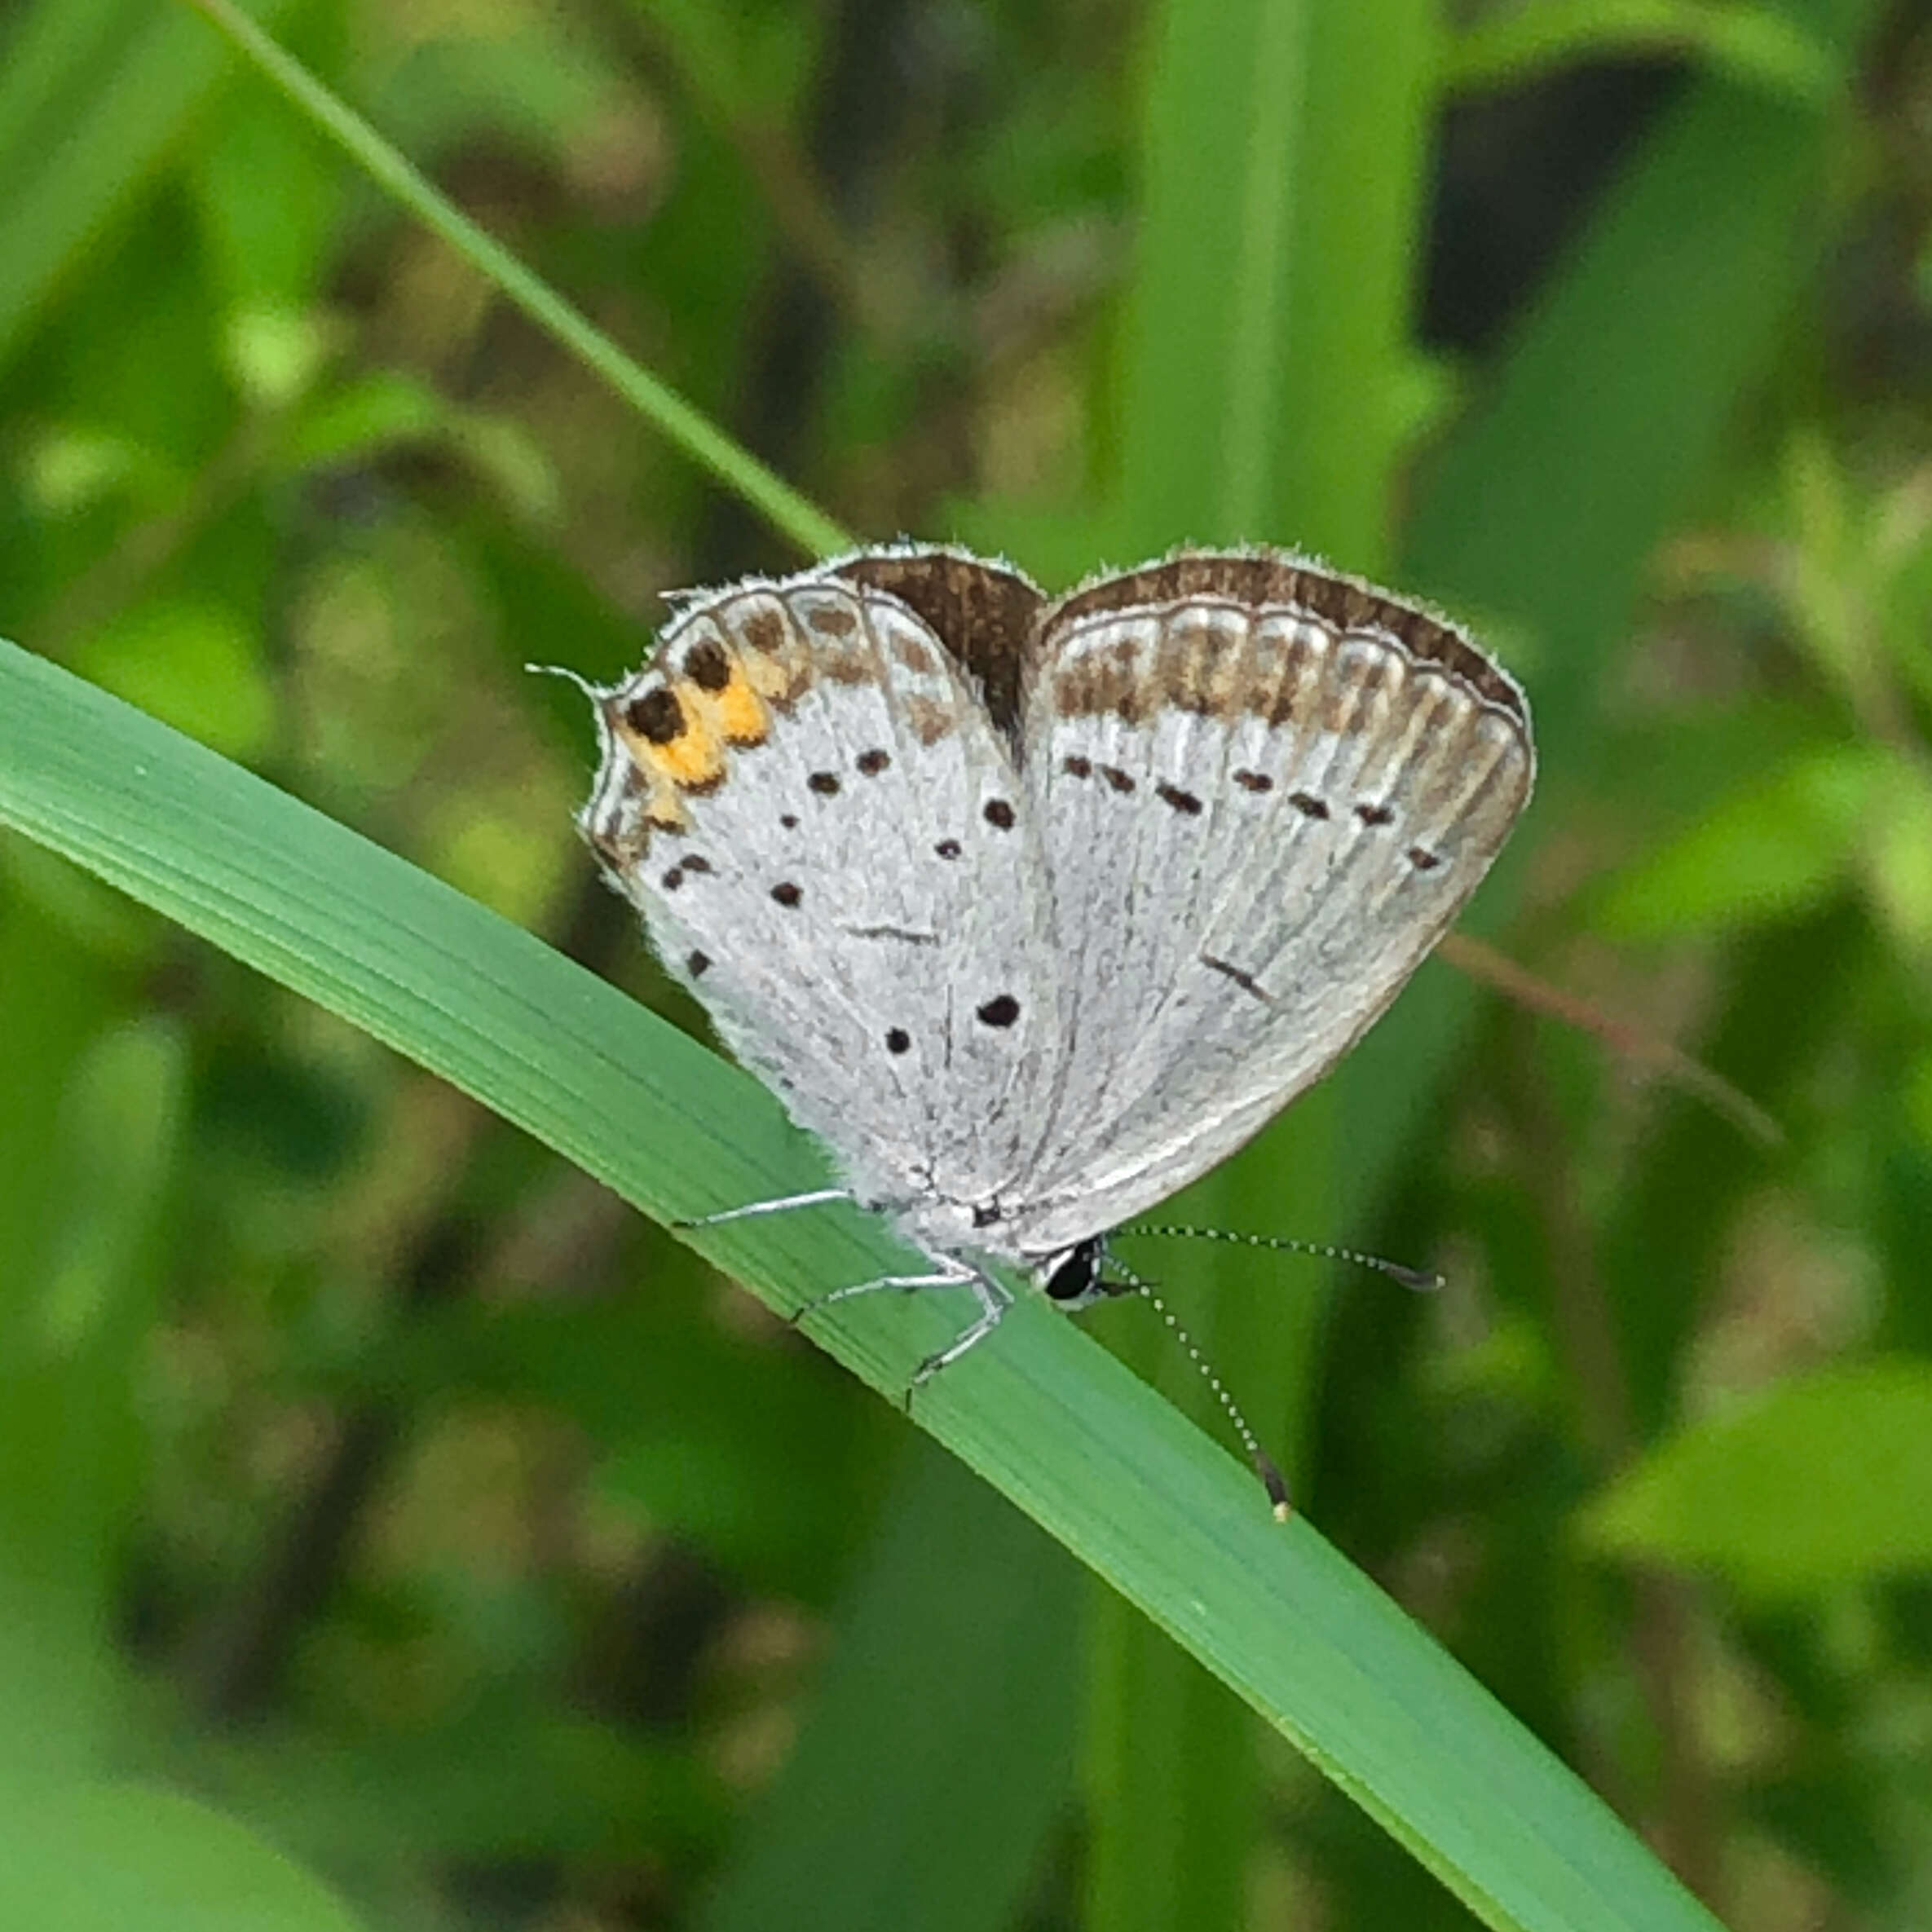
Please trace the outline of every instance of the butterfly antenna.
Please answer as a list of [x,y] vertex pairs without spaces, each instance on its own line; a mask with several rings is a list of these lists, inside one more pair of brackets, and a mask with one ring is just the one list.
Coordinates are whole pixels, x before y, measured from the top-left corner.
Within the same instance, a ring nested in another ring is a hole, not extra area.
[[1216,1241],[1273,1251],[1295,1253],[1352,1264],[1381,1273],[1415,1292],[1436,1292],[1446,1286],[1445,1277],[1437,1271],[1416,1269],[1378,1255],[1340,1246],[1202,1226],[1136,1222],[1115,1230],[1118,1234],[1180,1237]]
[[1287,1483],[1277,1465],[1267,1453],[1215,1370],[1207,1362],[1191,1335],[1154,1286],[1109,1254],[1107,1263],[1118,1274],[1123,1285],[1151,1304],[1202,1376],[1248,1454],[1268,1496],[1277,1521],[1286,1523],[1292,1509]]
[[594,703],[606,694],[569,667],[527,663],[523,667],[527,674],[552,676],[569,682]]

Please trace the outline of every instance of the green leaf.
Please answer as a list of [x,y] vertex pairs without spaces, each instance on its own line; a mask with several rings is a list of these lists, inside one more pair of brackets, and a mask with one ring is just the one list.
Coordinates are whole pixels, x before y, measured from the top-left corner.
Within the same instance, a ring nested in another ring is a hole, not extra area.
[[765,7],[720,8],[704,0],[650,0],[640,11],[668,55],[684,86],[706,115],[724,121],[781,122],[796,101],[814,64],[818,23],[810,9]]
[[[998,1335],[920,1394],[915,1418],[1220,1676],[1492,1925],[1600,1930],[1708,1927],[1709,1918],[1603,1805],[1306,1522],[1275,1525],[1250,1473],[1063,1317],[1026,1297]],[[0,646],[0,816],[457,1083],[664,1220],[823,1183],[823,1155],[785,1122],[774,1098],[616,991],[457,893],[205,750],[26,652]],[[871,1220],[844,1210],[756,1219],[681,1235],[781,1310],[904,1263],[906,1251]],[[813,1318],[814,1339],[896,1401],[921,1356],[955,1330],[955,1312],[922,1297],[862,1297]]]
[[1719,932],[1786,919],[1827,898],[1848,871],[1864,817],[1890,774],[1888,756],[1862,746],[1801,753],[1768,778],[1740,790],[1659,852],[1629,870],[1605,893],[1595,921],[1601,930],[1621,938],[1645,939]]
[[1923,1149],[1932,1154],[1932,1050],[1922,1052],[1907,1072],[1900,1087],[1904,1112]]
[[281,428],[275,452],[279,464],[290,470],[367,460],[397,444],[433,438],[444,432],[452,413],[449,405],[428,385],[408,374],[382,371],[354,378],[307,399]]
[[1643,1457],[1591,1504],[1578,1520],[1577,1534],[1590,1550],[1625,1561],[1716,1573],[1755,1597],[1797,1598],[1932,1568],[1932,1363],[1895,1356],[1835,1369],[1778,1384],[1737,1409],[1683,1430]]
[[[60,282],[166,165],[174,140],[222,81],[225,63],[217,37],[177,6],[156,7],[139,0],[42,0],[24,21],[0,68],[0,170],[9,187],[0,208],[0,258],[8,267],[0,282],[0,356],[33,322]],[[267,20],[286,11],[286,0],[256,0],[254,13]]]
[[1811,104],[1827,100],[1843,80],[1842,66],[1831,51],[1770,8],[1736,3],[1700,4],[1695,0],[1531,0],[1529,4],[1503,4],[1457,34],[1449,46],[1440,78],[1452,93],[1527,86],[1559,68],[1585,62],[1626,60],[1647,54],[1700,60],[1730,77],[1775,94]]
[[545,451],[509,417],[452,404],[426,384],[408,376],[382,372],[355,378],[306,400],[279,429],[275,452],[276,463],[289,471],[370,460],[395,446],[430,442],[465,464],[518,514],[536,523],[555,521],[562,496],[555,469]]
[[357,1921],[322,1884],[232,1820],[185,1797],[131,1784],[90,1784],[42,1792],[0,1814],[0,1923],[48,1932],[357,1932]]
[[[185,185],[193,201],[209,267],[224,304],[302,314],[324,296],[332,233],[340,217],[347,179],[329,150],[277,101],[256,88],[232,90],[216,126],[191,154]],[[274,183],[273,193],[262,192],[264,183]]]
[[1863,855],[1868,892],[1881,921],[1903,951],[1921,961],[1932,959],[1932,781],[1919,762],[1891,758],[1873,805]]
[[82,426],[51,425],[24,449],[20,466],[26,495],[37,509],[52,518],[78,514],[118,494],[157,494],[179,489],[179,475],[160,454],[128,438]]

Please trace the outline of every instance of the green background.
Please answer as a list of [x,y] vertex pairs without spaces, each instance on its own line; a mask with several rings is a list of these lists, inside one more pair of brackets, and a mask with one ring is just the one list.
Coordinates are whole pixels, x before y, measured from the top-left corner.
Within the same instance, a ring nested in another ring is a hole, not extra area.
[[[1905,1926],[1932,1913],[1932,35],[1908,6],[1092,1],[258,4],[253,15],[546,286],[528,293],[408,174],[172,0],[25,0],[0,14],[0,1925],[266,1928],[1667,1926]],[[1136,1245],[1292,1479],[1303,1516],[1278,1529],[1182,1353],[1131,1303],[1074,1326],[1030,1305],[904,1417],[895,1398],[951,1308],[856,1303],[801,1337],[776,1317],[897,1252],[852,1215],[673,1236],[677,1216],[821,1179],[823,1159],[704,1039],[571,833],[590,754],[580,699],[529,660],[609,677],[640,659],[667,591],[906,532],[1008,554],[1053,586],[1187,541],[1286,541],[1440,601],[1475,626],[1529,690],[1543,766],[1539,797],[1463,928],[1533,979],[1515,997],[1438,959],[1335,1077],[1173,1210],[1177,1219],[1370,1247],[1446,1275],[1441,1293],[1209,1243]]]

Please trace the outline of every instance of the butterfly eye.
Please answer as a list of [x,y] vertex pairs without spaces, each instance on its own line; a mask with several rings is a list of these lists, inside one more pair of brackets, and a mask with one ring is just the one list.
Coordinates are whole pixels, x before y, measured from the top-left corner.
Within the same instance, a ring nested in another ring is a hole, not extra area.
[[1048,1298],[1058,1305],[1071,1309],[1087,1306],[1109,1293],[1109,1286],[1099,1279],[1103,1245],[1100,1237],[1092,1237],[1048,1259],[1037,1271],[1036,1277]]

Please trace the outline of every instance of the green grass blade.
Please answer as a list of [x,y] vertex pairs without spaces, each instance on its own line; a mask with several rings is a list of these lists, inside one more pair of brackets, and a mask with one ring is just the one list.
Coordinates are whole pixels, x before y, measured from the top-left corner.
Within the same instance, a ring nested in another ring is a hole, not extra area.
[[1314,9],[1307,49],[1308,77],[1301,114],[1292,251],[1279,325],[1283,364],[1268,504],[1272,534],[1378,580],[1390,576],[1393,520],[1409,433],[1402,398],[1412,373],[1414,284],[1420,265],[1436,103],[1431,81],[1440,12],[1431,0],[1366,0],[1361,5]]
[[[1141,198],[1118,413],[1126,426],[1118,521],[1128,555],[1154,553],[1180,540],[1284,542],[1376,575],[1386,566],[1398,421],[1392,399],[1408,358],[1409,290],[1432,95],[1433,13],[1424,0],[1370,0],[1343,9],[1286,0],[1168,0],[1149,43]],[[1090,1718],[1090,1899],[1096,1929],[1233,1925],[1242,1918],[1256,1806],[1257,1764],[1245,1715],[1114,1598],[1101,1603]],[[1149,1254],[1268,1447],[1294,1471],[1311,1429],[1329,1295],[1313,1270],[1271,1284],[1250,1258],[1204,1245],[1170,1244]],[[1336,1235],[1348,1228],[1339,1197],[1334,1085],[1304,1097],[1258,1145],[1178,1203],[1174,1217],[1206,1225]],[[1133,1342],[1135,1359],[1191,1411],[1211,1419],[1214,1408],[1187,1358],[1151,1325]]]
[[554,339],[607,382],[667,439],[807,554],[825,554],[853,548],[852,539],[841,527],[723,433],[669,386],[649,373],[445,198],[368,123],[320,84],[228,0],[187,0],[272,82],[298,110],[352,157],[377,183],[466,260]]
[[140,0],[32,0],[32,3],[11,10],[0,44],[0,161],[15,174],[50,140],[54,116],[84,95],[118,42],[124,39]]
[[[920,1396],[916,1419],[1233,1687],[1493,1925],[1602,1931],[1708,1927],[1711,1921],[1597,1799],[1306,1522],[1274,1525],[1248,1472],[1078,1330],[1030,1298],[982,1348]],[[456,1082],[656,1216],[668,1219],[819,1180],[824,1164],[761,1088],[532,937],[285,795],[41,659],[0,646],[0,818]],[[737,1224],[690,1238],[778,1307],[870,1273],[902,1253],[877,1224],[842,1211]],[[854,1303],[812,1325],[830,1352],[896,1400],[923,1352],[954,1330],[954,1312],[924,1297]]]
[[1134,554],[1183,541],[1253,541],[1268,517],[1264,488],[1278,432],[1283,287],[1287,271],[1297,109],[1304,83],[1305,0],[1248,0],[1222,10],[1194,0],[1173,0],[1156,15],[1145,57],[1149,79],[1140,156],[1140,218],[1124,324],[1120,522]]
[[[1295,252],[1312,10],[1304,0],[1167,0],[1149,22],[1140,160],[1140,208],[1116,412],[1124,426],[1118,519],[1126,561],[1186,542],[1234,543],[1295,536],[1276,523],[1271,496],[1278,464],[1296,281],[1308,266]],[[1178,1923],[1211,1929],[1240,1922],[1259,1806],[1255,1732],[1246,1711],[1116,1595],[1096,1599],[1084,1764],[1088,1822],[1086,1918],[1093,1932],[1146,1932]],[[1322,1308],[1319,1293],[1261,1298],[1253,1270],[1206,1243],[1160,1249],[1159,1278],[1182,1308],[1207,1361],[1241,1364],[1236,1382],[1255,1428],[1293,1475],[1306,1427]],[[1209,1225],[1300,1228],[1334,1224],[1325,1096],[1317,1096],[1245,1157],[1190,1191],[1176,1215]],[[1187,1412],[1209,1420],[1214,1405],[1190,1361],[1165,1334],[1128,1308],[1110,1328],[1125,1352]]]
[[1559,784],[1591,710],[1581,699],[1608,641],[1625,634],[1635,606],[1640,561],[1691,507],[1743,387],[1764,368],[1811,260],[1829,130],[1823,117],[1718,85],[1705,85],[1670,115],[1612,192],[1583,245],[1519,330],[1493,392],[1433,463],[1408,537],[1408,568],[1443,594],[1525,622],[1544,646],[1533,683],[1546,774]]

